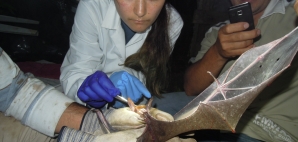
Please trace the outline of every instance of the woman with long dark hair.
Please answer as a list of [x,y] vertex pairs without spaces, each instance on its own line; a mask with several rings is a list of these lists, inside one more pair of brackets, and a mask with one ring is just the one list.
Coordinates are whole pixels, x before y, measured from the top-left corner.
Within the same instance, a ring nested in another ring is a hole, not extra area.
[[[62,64],[60,80],[66,94],[80,103],[88,105],[97,108],[104,106],[108,102],[113,102],[115,95],[121,95],[126,98],[130,98],[136,103],[140,102],[142,99],[151,97],[151,95],[160,96],[167,83],[167,62],[183,26],[183,22],[177,11],[169,4],[168,0],[81,0],[77,9],[74,23],[70,37],[70,48]],[[116,102],[113,107],[122,107],[121,102]]]

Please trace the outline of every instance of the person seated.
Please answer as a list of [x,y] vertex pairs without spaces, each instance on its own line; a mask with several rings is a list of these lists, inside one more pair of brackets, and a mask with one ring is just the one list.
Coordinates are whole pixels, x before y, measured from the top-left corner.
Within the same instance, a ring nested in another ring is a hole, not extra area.
[[[210,71],[216,78],[228,69],[242,53],[248,50],[265,44],[282,37],[297,27],[297,0],[294,8],[294,0],[264,0],[249,1],[252,9],[255,29],[246,32],[249,25],[245,22],[234,23],[232,24],[228,21],[222,22],[210,28],[201,43],[201,49],[198,53],[194,62],[187,70],[185,76],[185,82],[184,87],[187,95],[198,95],[215,80],[205,72]],[[298,57],[296,56],[290,67],[271,84],[260,93],[242,116],[236,128],[235,132],[250,136],[251,140],[260,141],[298,141],[298,136],[296,133],[298,130],[298,114],[293,108],[297,107],[298,95]],[[245,1],[235,0],[230,0],[234,6],[240,4]],[[240,141],[239,136],[233,140]]]

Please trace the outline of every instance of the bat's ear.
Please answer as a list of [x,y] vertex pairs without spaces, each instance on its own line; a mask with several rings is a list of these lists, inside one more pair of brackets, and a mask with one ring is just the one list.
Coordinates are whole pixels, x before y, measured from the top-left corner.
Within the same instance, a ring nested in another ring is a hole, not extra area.
[[172,115],[168,113],[155,108],[151,108],[152,102],[153,102],[153,98],[150,98],[150,99],[147,104],[146,107],[147,113],[148,111],[150,115],[154,118],[161,121],[174,121],[174,119]]
[[152,105],[153,99],[154,98],[150,98],[146,105],[146,110],[149,111]]
[[129,107],[131,110],[131,111],[135,112],[136,111],[135,108],[136,105],[134,103],[130,98],[127,98],[128,103]]
[[298,13],[298,0],[296,0],[294,7],[296,11],[297,15]]

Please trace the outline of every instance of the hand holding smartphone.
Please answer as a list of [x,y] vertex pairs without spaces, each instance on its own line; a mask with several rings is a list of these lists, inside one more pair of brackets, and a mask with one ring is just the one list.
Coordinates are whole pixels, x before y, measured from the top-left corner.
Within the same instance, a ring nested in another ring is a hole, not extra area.
[[233,6],[229,8],[229,19],[231,23],[244,22],[245,22],[249,23],[249,27],[246,30],[246,31],[255,29],[253,17],[252,11],[251,10],[251,6],[249,2],[245,2],[245,3],[239,5]]

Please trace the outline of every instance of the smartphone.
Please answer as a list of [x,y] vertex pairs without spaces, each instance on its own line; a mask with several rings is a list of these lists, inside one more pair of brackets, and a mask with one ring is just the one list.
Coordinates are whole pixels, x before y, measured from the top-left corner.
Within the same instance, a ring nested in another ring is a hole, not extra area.
[[246,29],[246,31],[251,30],[255,28],[254,24],[253,15],[251,10],[251,6],[249,2],[244,2],[246,3],[243,3],[239,5],[233,6],[229,8],[229,19],[231,23],[244,22],[250,23],[249,24],[249,28]]

